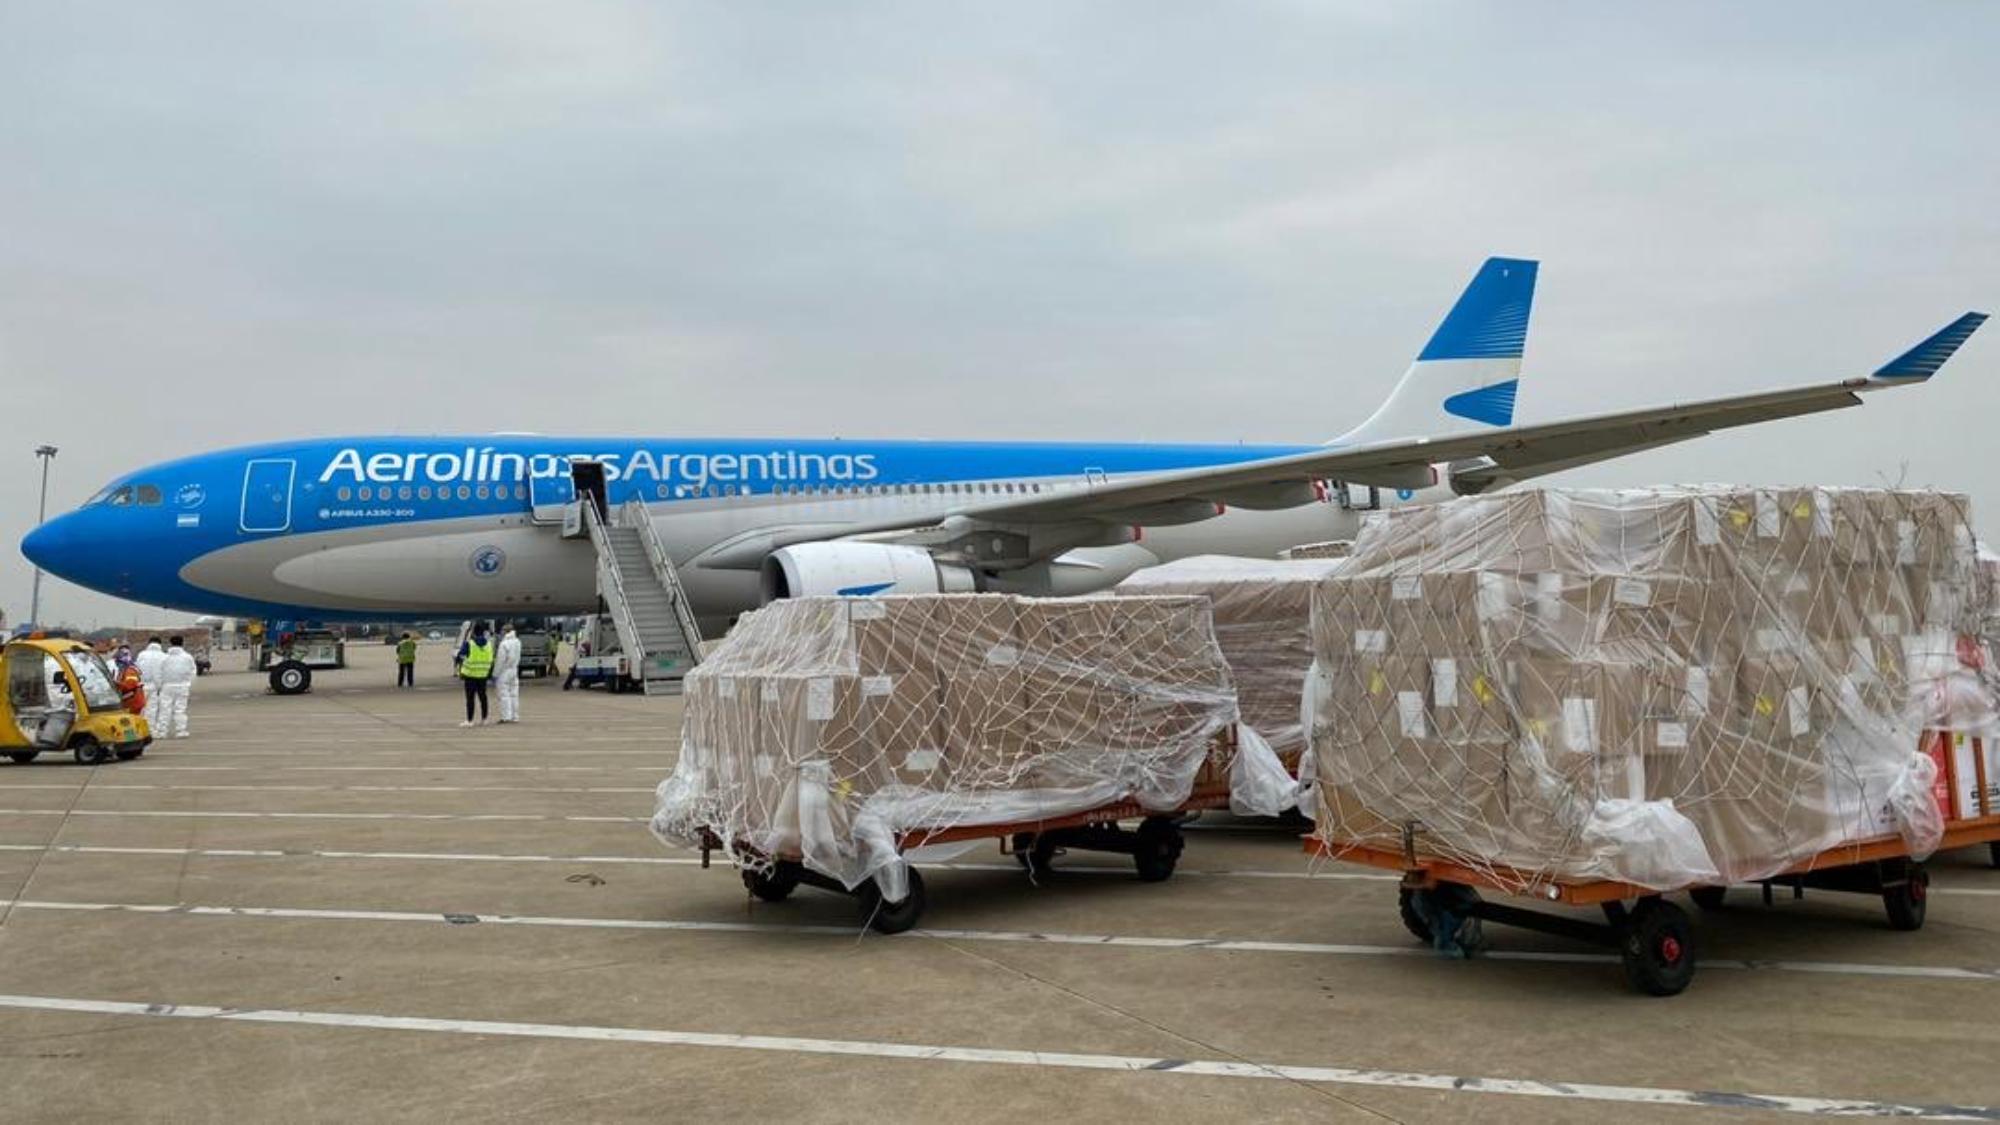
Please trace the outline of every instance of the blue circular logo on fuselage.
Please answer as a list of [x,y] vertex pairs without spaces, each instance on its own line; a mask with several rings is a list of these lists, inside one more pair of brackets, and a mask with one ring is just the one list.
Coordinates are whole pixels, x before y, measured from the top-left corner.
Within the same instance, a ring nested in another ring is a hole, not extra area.
[[479,548],[469,557],[469,568],[475,577],[488,578],[496,576],[502,572],[506,564],[505,552],[496,546],[487,545]]

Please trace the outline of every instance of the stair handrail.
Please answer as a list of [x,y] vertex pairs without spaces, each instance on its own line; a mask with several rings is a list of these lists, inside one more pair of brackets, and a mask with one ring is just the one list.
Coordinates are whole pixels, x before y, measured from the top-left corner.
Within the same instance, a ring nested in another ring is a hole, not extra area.
[[587,497],[581,501],[584,524],[598,556],[598,578],[600,591],[610,591],[614,596],[605,598],[612,611],[613,622],[629,667],[636,673],[643,674],[644,646],[635,621],[631,619],[631,610],[617,565],[615,549],[609,541],[605,523],[593,502]]
[[681,629],[683,639],[688,650],[690,667],[701,662],[701,636],[698,623],[693,615],[675,566],[659,537],[649,509],[643,501],[635,499],[626,502],[622,515],[627,525],[636,528],[656,579],[666,592]]

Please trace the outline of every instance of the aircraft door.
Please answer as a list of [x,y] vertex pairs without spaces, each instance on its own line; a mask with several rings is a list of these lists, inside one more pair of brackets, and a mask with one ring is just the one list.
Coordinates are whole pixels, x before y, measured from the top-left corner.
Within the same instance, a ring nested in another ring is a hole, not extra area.
[[573,461],[570,466],[570,475],[575,495],[580,498],[589,497],[596,507],[601,518],[609,521],[605,464],[597,461]]
[[531,475],[529,485],[530,522],[539,525],[554,525],[563,523],[564,508],[574,496],[573,485],[569,475],[567,471],[557,476],[541,476]]
[[295,461],[288,459],[252,459],[246,465],[240,509],[239,529],[248,532],[281,532],[289,529],[291,520],[292,490],[296,467]]

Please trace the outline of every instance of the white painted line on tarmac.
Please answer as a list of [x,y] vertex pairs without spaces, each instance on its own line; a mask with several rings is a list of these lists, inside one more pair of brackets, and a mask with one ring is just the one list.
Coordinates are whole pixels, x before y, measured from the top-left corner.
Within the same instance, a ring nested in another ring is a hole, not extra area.
[[[550,747],[515,749],[499,749],[472,744],[469,740],[454,738],[431,739],[411,738],[387,740],[342,739],[338,748],[325,750],[304,750],[286,747],[241,751],[184,749],[176,745],[170,751],[175,758],[192,757],[248,758],[274,756],[295,758],[302,754],[323,753],[348,758],[371,755],[397,755],[395,750],[351,750],[346,748],[357,744],[396,745],[431,754],[472,753],[510,756],[531,755],[545,757],[561,755],[627,755],[672,756],[678,748],[630,749],[595,749],[571,751],[571,746],[601,743],[630,744],[634,739],[563,738],[553,741]],[[270,746],[269,741],[253,745]]]
[[645,823],[651,818],[596,815],[392,813],[388,812],[282,812],[260,811],[169,810],[62,809],[0,809],[0,816],[115,817],[213,818],[232,819],[321,819],[358,820],[570,822]]
[[[598,743],[626,744],[651,738],[664,744],[668,741],[656,730],[643,733],[605,735],[601,730],[589,735],[572,735],[555,732],[499,731],[488,727],[486,733],[453,724],[448,727],[402,731],[379,737],[351,737],[339,732],[327,732],[323,741],[338,744],[327,753],[340,752],[340,748],[356,745],[407,746],[447,744],[454,747],[474,747],[484,744],[505,747],[533,746],[544,739],[550,744],[563,746]],[[174,745],[174,753],[295,753],[300,751],[290,748],[297,740],[266,738],[231,739],[189,735],[188,746]],[[279,747],[268,751],[206,750],[212,746],[233,747]]]
[[432,765],[412,766],[390,765],[328,765],[320,766],[284,765],[181,765],[153,760],[121,765],[121,772],[142,771],[149,773],[163,771],[227,772],[500,772],[585,772],[631,770],[657,771],[659,766],[642,764],[610,764],[586,766],[562,765]]
[[443,852],[377,852],[311,849],[185,848],[131,846],[0,844],[0,852],[45,852],[92,855],[240,858],[345,859],[412,861],[547,863],[577,864],[582,863],[687,866],[700,866],[700,858],[655,856],[495,854]]
[[[106,791],[295,792],[372,792],[444,793],[627,794],[653,794],[655,787],[470,786],[317,785],[199,785],[193,784],[175,785],[90,782],[87,789],[93,793]],[[0,784],[0,790],[41,789],[80,792],[83,784],[73,785],[39,784]]]
[[1979,1106],[1921,1105],[1818,1097],[1392,1071],[1353,1067],[1062,1052],[569,1024],[533,1023],[287,1009],[241,1009],[210,1006],[0,994],[0,1007],[18,1010],[297,1026],[636,1044],[939,1063],[1001,1065],[1148,1075],[1272,1080],[1371,1088],[1417,1089],[1465,1095],[1482,1094],[1629,1104],[1768,1111],[1825,1116],[1984,1121],[2000,1120],[2000,1109]]
[[[578,929],[791,935],[837,935],[850,940],[863,931],[856,925],[546,916],[348,909],[111,903],[0,899],[0,905],[25,910],[266,919],[571,928]],[[1437,955],[1423,947],[1160,936],[922,928],[892,937],[894,941],[925,938],[957,941],[1099,948],[1256,953],[1354,957],[1430,958]],[[1977,982],[2000,982],[2000,968],[1704,958],[1699,964],[1705,969],[1773,971]],[[1482,955],[1495,960],[1536,963],[1617,965],[1617,955],[1572,952],[1502,951]]]
[[[702,862],[698,857],[518,854],[514,853],[391,852],[309,849],[254,849],[190,848],[93,845],[0,844],[0,852],[48,852],[89,855],[147,855],[184,857],[396,860],[450,862],[613,863],[700,867]],[[917,863],[925,870],[1021,873],[1019,863]],[[1176,877],[1304,878],[1303,873],[1177,869]],[[1133,877],[1128,865],[1064,865],[1062,875]],[[1398,880],[1398,876],[1343,871],[1319,876],[1327,879],[1377,882]],[[726,862],[716,862],[713,866],[727,868]]]

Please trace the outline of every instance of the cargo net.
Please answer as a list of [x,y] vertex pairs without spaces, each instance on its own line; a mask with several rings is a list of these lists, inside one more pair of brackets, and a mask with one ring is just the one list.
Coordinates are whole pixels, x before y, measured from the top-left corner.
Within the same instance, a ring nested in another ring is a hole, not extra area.
[[1148,810],[1173,810],[1198,787],[1227,786],[1238,706],[1227,666],[1216,644],[1204,598],[1030,599],[996,595],[784,600],[746,616],[686,680],[682,748],[675,772],[659,786],[652,830],[667,843],[722,848],[738,866],[760,870],[776,859],[797,860],[853,889],[872,876],[891,901],[905,893],[899,852],[917,836],[973,826],[1020,824],[1133,800]]
[[1461,864],[1514,891],[1558,881],[1614,880],[1657,889],[1768,877],[1845,842],[1899,834],[1919,857],[1936,847],[1948,809],[1975,809],[1977,795],[1943,792],[1937,756],[1951,751],[1925,731],[1987,731],[1996,715],[1982,629],[1994,600],[1992,570],[1978,563],[1963,496],[1871,489],[1762,490],[1692,487],[1628,492],[1522,491],[1396,511],[1370,519],[1347,566],[1314,590],[1313,657],[1304,706],[1319,775],[1319,832],[1337,848],[1358,845]]
[[1307,738],[1301,720],[1301,691],[1313,654],[1309,625],[1312,594],[1317,583],[1340,570],[1339,559],[1268,560],[1222,556],[1197,556],[1138,571],[1111,591],[1116,596],[1204,596],[1211,604],[1215,636],[1236,685],[1242,721],[1260,734],[1292,777],[1297,777]]

